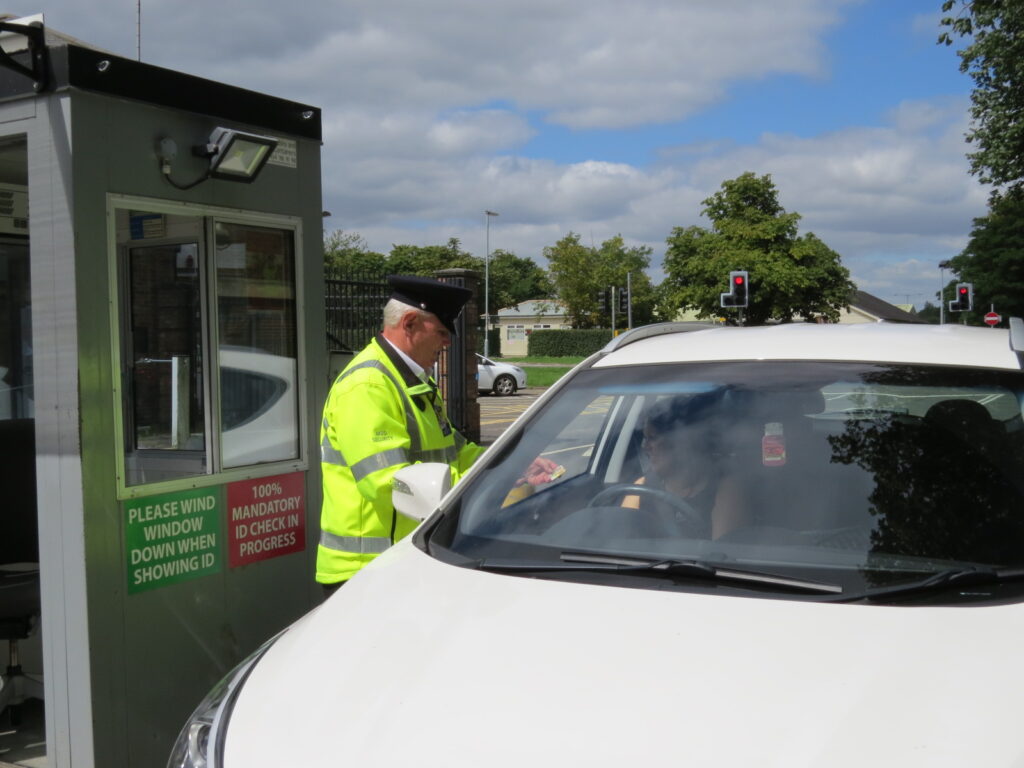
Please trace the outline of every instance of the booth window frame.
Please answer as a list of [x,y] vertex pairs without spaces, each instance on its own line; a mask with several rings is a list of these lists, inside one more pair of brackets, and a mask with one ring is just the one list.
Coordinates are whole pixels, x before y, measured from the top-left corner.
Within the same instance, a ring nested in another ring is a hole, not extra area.
[[[203,204],[184,203],[144,197],[110,194],[107,198],[107,225],[108,233],[112,372],[116,449],[117,492],[119,500],[190,488],[218,485],[228,482],[309,469],[305,344],[302,246],[302,223],[300,217],[270,214]],[[184,244],[189,238],[169,237],[119,242],[117,224],[119,211],[197,218],[201,221],[199,252],[203,253],[206,243],[214,243],[216,226],[220,224],[279,230],[290,233],[292,244],[294,310],[296,446],[294,458],[225,467],[221,457],[222,443],[218,426],[221,422],[221,396],[219,385],[221,342],[218,324],[220,295],[218,289],[216,259],[209,254],[199,260],[202,270],[200,291],[203,359],[205,368],[203,389],[204,419],[203,452],[205,464],[201,472],[148,482],[129,482],[128,458],[133,438],[128,432],[131,419],[126,413],[133,408],[125,356],[130,335],[128,327],[129,295],[126,271],[130,249],[147,246]]]

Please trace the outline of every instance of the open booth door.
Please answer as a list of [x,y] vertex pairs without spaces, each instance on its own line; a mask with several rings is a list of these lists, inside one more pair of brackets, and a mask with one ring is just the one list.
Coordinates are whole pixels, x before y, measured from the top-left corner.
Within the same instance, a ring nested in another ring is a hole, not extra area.
[[0,761],[16,764],[40,759],[45,753],[45,730],[42,683],[43,678],[40,623],[41,609],[36,474],[30,249],[28,235],[27,174],[26,140],[24,136],[0,138],[0,483],[5,501],[0,507]]

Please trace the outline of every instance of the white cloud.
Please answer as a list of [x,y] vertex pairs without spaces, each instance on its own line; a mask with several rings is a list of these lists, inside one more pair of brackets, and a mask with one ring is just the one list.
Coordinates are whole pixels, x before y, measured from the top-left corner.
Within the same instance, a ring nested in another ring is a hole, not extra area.
[[[370,110],[443,109],[482,106],[501,99],[524,109],[547,111],[553,121],[575,127],[617,127],[683,119],[721,98],[730,82],[779,74],[821,76],[827,68],[820,35],[838,22],[843,0],[775,0],[771,3],[751,3],[744,0],[639,0],[630,4],[616,0],[510,1],[481,4],[475,0],[381,0],[377,2],[308,0],[285,7],[265,0],[220,0],[214,5],[178,0],[152,0],[142,3],[142,52],[146,61],[335,109],[359,107]],[[135,54],[135,3],[127,0],[108,1],[103,13],[85,12],[69,0],[54,0],[47,21],[73,35],[129,56]]]
[[[769,133],[747,146],[725,142],[664,149],[649,168],[601,160],[565,164],[541,156],[525,157],[524,147],[548,121],[573,129],[621,129],[692,117],[727,96],[732,85],[784,75],[827,80],[831,63],[823,36],[838,25],[848,0],[685,0],[561,0],[496,0],[484,4],[476,0],[306,0],[286,6],[261,0],[220,0],[214,5],[187,0],[142,0],[142,54],[145,61],[322,107],[324,120],[323,179],[327,227],[358,231],[379,251],[402,242],[437,243],[458,236],[468,250],[483,253],[485,207],[502,213],[492,224],[492,245],[535,258],[571,229],[597,243],[620,232],[631,244],[651,244],[657,273],[671,227],[700,223],[701,201],[743,171],[772,174],[784,206],[803,215],[802,231],[813,231],[838,251],[865,289],[891,300],[897,293],[934,291],[936,263],[962,249],[973,217],[983,214],[986,193],[967,173],[964,142],[966,101],[922,100],[897,105],[882,126],[856,126],[808,138]],[[135,0],[106,0],[102,14],[73,0],[51,0],[46,13],[49,25],[125,56],[135,56]],[[918,39],[932,46],[935,18],[917,19]],[[36,12],[28,0],[13,0],[14,12]]]
[[[700,202],[719,189],[721,182],[747,171],[771,174],[784,208],[802,214],[801,231],[813,231],[839,253],[861,287],[891,301],[911,293],[920,304],[936,290],[938,261],[955,255],[964,245],[974,217],[984,214],[987,192],[968,175],[962,138],[965,117],[963,106],[941,102],[900,105],[887,125],[869,128],[855,127],[810,138],[767,134],[751,146],[716,145],[666,152],[662,164],[648,169],[599,161],[565,165],[550,161],[511,157],[475,158],[457,166],[429,161],[395,166],[395,186],[383,189],[347,223],[334,219],[332,225],[355,229],[371,239],[379,230],[385,251],[391,242],[442,242],[455,231],[468,249],[483,253],[483,208],[503,213],[492,229],[492,244],[539,260],[542,249],[572,230],[597,243],[620,232],[632,244],[647,244],[653,248],[652,265],[659,276],[665,241],[673,226],[703,225]],[[420,206],[412,218],[445,220],[444,226],[413,230],[384,226],[378,210],[396,211],[393,201],[400,200],[411,209]],[[362,194],[360,186],[370,178],[393,178],[375,162],[367,166],[367,178],[356,177],[349,192],[354,203]],[[928,115],[927,121],[905,119],[908,114]]]

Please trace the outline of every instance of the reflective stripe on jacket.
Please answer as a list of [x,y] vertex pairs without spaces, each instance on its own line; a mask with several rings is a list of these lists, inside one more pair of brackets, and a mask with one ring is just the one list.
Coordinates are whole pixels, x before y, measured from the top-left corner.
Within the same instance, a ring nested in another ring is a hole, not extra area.
[[398,469],[415,462],[443,462],[451,466],[453,484],[465,473],[483,449],[467,441],[449,425],[441,397],[431,385],[418,379],[382,336],[378,336],[350,362],[334,382],[325,405],[321,430],[321,464],[323,480],[323,501],[316,579],[325,584],[348,579],[367,563],[416,527],[417,522],[396,513],[391,502],[392,477]]

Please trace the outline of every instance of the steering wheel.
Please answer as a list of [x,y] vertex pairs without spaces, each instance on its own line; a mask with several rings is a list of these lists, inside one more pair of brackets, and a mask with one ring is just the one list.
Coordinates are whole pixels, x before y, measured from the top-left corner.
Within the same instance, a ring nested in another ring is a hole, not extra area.
[[649,486],[629,483],[612,485],[600,491],[587,502],[587,507],[605,506],[607,502],[620,496],[631,495],[645,496],[663,502],[678,514],[676,521],[691,529],[702,530],[706,528],[704,517],[694,506],[684,499],[667,491]]

